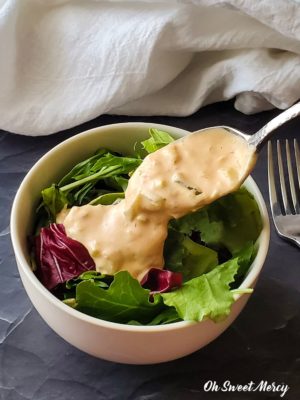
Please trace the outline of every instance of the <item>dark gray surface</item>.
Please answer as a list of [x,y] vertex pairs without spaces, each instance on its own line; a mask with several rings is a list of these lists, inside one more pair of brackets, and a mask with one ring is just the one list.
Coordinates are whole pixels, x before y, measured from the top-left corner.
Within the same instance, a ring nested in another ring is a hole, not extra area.
[[[22,179],[28,170],[47,150],[68,137],[86,129],[110,123],[129,121],[143,121],[143,118],[103,116],[81,126],[49,137],[31,138],[0,132],[0,400],[34,399],[39,400],[133,399],[147,400],[164,399],[257,399],[280,398],[279,393],[205,393],[202,387],[207,380],[216,380],[220,385],[227,379],[233,384],[264,381],[288,384],[290,388],[284,399],[300,399],[300,250],[277,237],[272,227],[271,245],[267,260],[254,294],[242,314],[228,330],[210,345],[192,355],[173,362],[151,366],[131,366],[112,363],[91,357],[74,348],[59,337],[47,326],[32,307],[20,281],[9,237],[9,214],[13,198]],[[174,125],[190,130],[220,124],[226,124],[253,133],[278,112],[274,111],[247,117],[234,110],[231,103],[221,103],[205,108],[189,118],[175,118],[157,117],[144,120]],[[267,174],[266,151],[263,150],[253,175],[267,201]],[[300,118],[279,130],[277,137],[300,137]]]

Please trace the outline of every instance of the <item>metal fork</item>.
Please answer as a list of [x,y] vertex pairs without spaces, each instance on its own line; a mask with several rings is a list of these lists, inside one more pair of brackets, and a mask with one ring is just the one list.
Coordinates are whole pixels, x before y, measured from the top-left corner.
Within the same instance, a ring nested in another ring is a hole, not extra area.
[[[296,139],[293,140],[293,151],[290,150],[291,146],[288,140],[285,141],[285,157],[282,156],[281,142],[277,139],[277,161],[279,180],[279,184],[276,185],[273,157],[272,144],[270,140],[268,143],[268,170],[269,192],[271,210],[274,224],[278,234],[282,237],[295,243],[300,247],[300,205],[299,201],[300,189],[300,158],[299,147]],[[286,167],[283,161],[286,157]],[[288,176],[288,184],[287,182],[285,176]],[[293,157],[295,162],[291,162]],[[293,169],[293,164],[296,166]]]

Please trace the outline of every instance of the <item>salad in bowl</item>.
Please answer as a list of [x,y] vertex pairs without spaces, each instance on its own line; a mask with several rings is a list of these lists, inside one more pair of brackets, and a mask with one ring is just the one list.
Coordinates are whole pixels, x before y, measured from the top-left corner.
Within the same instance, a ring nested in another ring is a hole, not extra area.
[[[264,263],[269,243],[269,221],[263,197],[253,179],[249,177],[231,193],[219,195],[223,186],[209,185],[213,190],[209,192],[203,181],[196,181],[198,174],[193,173],[201,161],[211,171],[216,170],[214,163],[207,163],[208,152],[201,146],[189,146],[189,152],[197,152],[197,164],[188,163],[186,173],[179,177],[180,160],[174,164],[172,143],[182,143],[178,139],[192,136],[186,131],[175,127],[150,123],[123,123],[99,127],[74,136],[64,141],[45,154],[26,175],[15,197],[11,215],[11,237],[21,279],[27,293],[35,308],[50,327],[65,340],[91,355],[113,361],[134,364],[145,364],[169,361],[189,354],[208,344],[230,326],[248,301]],[[177,173],[169,203],[162,200],[169,191],[163,181],[169,181],[169,170]],[[155,178],[142,185],[140,179],[145,180],[145,165],[150,162],[156,164]],[[125,201],[129,225],[124,225],[120,211]],[[105,213],[106,229],[99,228],[98,213]],[[135,240],[126,243],[124,233],[129,227]],[[144,235],[131,224],[138,219]],[[183,204],[181,194],[187,199]],[[140,201],[145,194],[146,201]],[[143,229],[150,226],[154,229]]]
[[[181,169],[167,164],[170,153],[161,152],[169,148],[175,140],[169,133],[150,127],[148,139],[136,143],[130,156],[118,153],[106,148],[99,148],[87,158],[75,165],[57,182],[41,191],[41,201],[37,208],[35,232],[32,242],[32,263],[34,271],[45,287],[70,307],[94,317],[117,323],[141,325],[157,325],[182,321],[201,321],[206,318],[218,321],[228,317],[236,293],[251,293],[252,288],[239,289],[239,284],[243,281],[256,254],[256,242],[263,226],[258,206],[252,194],[242,187],[206,205],[207,199],[202,203],[200,190],[180,179]],[[188,173],[200,173],[194,156],[195,169],[188,165]],[[139,203],[147,201],[147,213],[138,212],[141,207]],[[185,206],[187,196],[192,196],[192,205]],[[169,208],[167,221],[161,210]],[[213,185],[213,197],[219,197],[219,193]],[[161,159],[164,165],[155,166]],[[215,146],[221,146],[219,137]],[[151,159],[154,152],[159,156]],[[171,182],[173,192],[169,195]],[[175,157],[180,158],[178,149]],[[149,191],[144,194],[146,185]]]

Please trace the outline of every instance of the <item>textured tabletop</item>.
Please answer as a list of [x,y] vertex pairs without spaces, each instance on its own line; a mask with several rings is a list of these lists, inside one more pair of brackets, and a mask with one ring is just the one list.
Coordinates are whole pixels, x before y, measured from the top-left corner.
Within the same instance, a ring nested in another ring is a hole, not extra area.
[[[205,392],[204,385],[207,381],[214,381],[221,386],[227,380],[234,385],[265,381],[279,385],[284,384],[290,387],[284,398],[293,400],[300,399],[300,249],[280,239],[275,233],[272,225],[270,248],[264,268],[254,293],[245,309],[229,329],[207,347],[185,358],[164,364],[148,366],[137,366],[116,364],[91,357],[74,348],[59,337],[48,327],[33,308],[24,290],[18,274],[9,235],[9,216],[13,198],[22,179],[29,169],[44,153],[63,140],[86,129],[106,124],[129,121],[150,121],[177,126],[191,131],[214,125],[230,125],[249,133],[253,133],[278,112],[272,111],[251,116],[246,116],[234,110],[231,103],[220,103],[203,109],[188,118],[162,117],[144,118],[104,116],[78,127],[51,136],[35,138],[16,135],[0,131],[0,400],[69,400],[124,399],[154,400],[158,399],[189,400],[208,398],[215,399],[257,399],[280,398],[281,392]],[[266,148],[261,154],[253,175],[266,200],[268,201]],[[300,137],[300,117],[279,130],[273,139]]]

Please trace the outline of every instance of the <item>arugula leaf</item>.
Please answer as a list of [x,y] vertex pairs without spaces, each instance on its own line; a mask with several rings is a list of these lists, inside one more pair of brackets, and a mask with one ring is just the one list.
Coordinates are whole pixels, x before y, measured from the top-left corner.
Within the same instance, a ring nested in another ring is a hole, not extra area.
[[167,133],[163,131],[154,128],[150,128],[152,129],[149,129],[150,138],[146,140],[141,142],[142,147],[149,153],[155,152],[157,150],[161,148],[174,141],[174,139]]
[[230,290],[230,283],[234,281],[234,277],[238,270],[239,266],[237,257],[215,268],[208,273],[184,283],[181,288],[173,292],[161,294],[163,300],[166,305],[173,307],[177,310],[179,317],[185,320],[201,321],[207,317],[215,321],[220,321],[229,315],[231,306],[234,301],[233,293]]
[[58,184],[59,187],[65,186],[66,184],[71,183],[74,179],[75,176],[82,174],[88,173],[94,165],[98,159],[102,158],[104,155],[108,153],[108,149],[99,149],[95,154],[95,155],[77,164],[62,178]]
[[76,288],[76,309],[90,315],[103,319],[121,323],[126,323],[132,320],[145,324],[151,321],[163,306],[160,296],[154,295],[151,303],[149,295],[150,291],[142,288],[137,280],[133,278],[127,271],[120,271],[114,277],[113,281],[108,289],[103,289],[99,287],[91,280],[84,281],[78,284]]
[[218,200],[198,211],[185,216],[180,219],[171,221],[170,225],[173,229],[188,235],[195,231],[201,233],[201,238],[207,245],[219,248],[224,246],[234,255],[244,248],[247,243],[255,241],[259,235],[262,225],[260,214],[257,204],[253,196],[244,188],[240,188],[239,190],[224,197]]
[[120,199],[123,199],[125,195],[124,194],[124,193],[119,192],[121,193],[109,193],[103,194],[96,198],[92,200],[89,204],[94,205],[100,204],[104,205],[108,205],[112,204],[116,201]]
[[177,220],[172,220],[170,223],[170,227],[175,230],[190,236],[194,232],[201,232],[201,239],[206,243],[218,243],[221,239],[224,234],[224,228],[222,220],[210,220],[210,206],[207,206],[193,213],[188,214],[185,216]]
[[129,320],[131,321],[127,322],[127,325],[140,326],[141,326],[145,325],[135,320]]
[[119,175],[126,174],[133,171],[141,164],[142,160],[135,158],[123,157],[117,156],[109,152],[104,154],[101,158],[97,159],[91,167],[87,170],[82,171],[80,170],[78,174],[72,176],[72,181],[66,185],[60,187],[62,191],[69,191],[80,186],[89,182],[94,182]]
[[195,231],[195,232],[199,231],[199,223],[201,222],[203,209],[196,212],[193,212],[182,217],[178,219],[172,219],[169,223],[169,228],[170,228],[175,231],[183,234],[190,235]]
[[[43,204],[43,202],[42,201],[38,207],[37,206],[36,213],[36,220],[34,226],[33,233],[33,237],[29,239],[32,239],[38,235],[43,227],[47,227],[48,226],[53,222],[52,217],[50,217],[50,213],[48,212]],[[31,265],[32,263],[32,267],[34,267],[36,263],[36,259],[34,263],[32,259]],[[35,251],[33,247],[32,253],[35,254]]]
[[235,281],[231,283],[231,289],[235,289],[239,287],[246,275],[256,255],[257,251],[257,246],[251,242],[248,242],[245,247],[235,254],[235,255],[238,259],[239,268],[236,276],[235,277]]
[[[76,288],[78,284],[84,281],[92,281],[95,285],[105,289],[109,288],[110,285],[113,280],[113,276],[102,274],[94,270],[84,272],[75,278],[68,280],[65,284],[60,286],[56,291],[57,296],[64,299],[65,304],[71,305],[73,308],[76,301]],[[65,301],[70,299],[75,299],[71,302]]]
[[205,246],[199,244],[195,242],[188,237],[185,237],[182,244],[185,249],[185,255],[182,262],[183,266],[182,274],[183,273],[184,280],[188,280],[199,276],[210,271],[218,265],[218,256],[217,252]]
[[93,182],[89,182],[82,186],[78,191],[74,193],[73,198],[74,203],[77,205],[82,205],[85,201],[86,199],[90,197],[90,192],[92,192],[94,187],[94,183]]
[[73,297],[69,297],[65,298],[64,300],[62,300],[64,304],[65,304],[71,307],[72,308],[76,308],[76,299]]
[[67,290],[68,289],[72,289],[76,288],[77,285],[83,281],[90,280],[92,280],[95,284],[97,286],[104,288],[108,288],[113,279],[113,277],[108,275],[102,274],[96,271],[91,270],[93,271],[87,271],[81,274],[77,277],[71,280],[68,280],[65,285]]
[[234,253],[236,258],[237,256],[239,265],[238,276],[244,276],[247,272],[250,265],[255,255],[255,247],[253,243],[254,242],[248,242],[245,247],[238,252]]
[[218,265],[218,253],[215,251],[194,241],[187,236],[170,230],[164,248],[164,255],[166,268],[176,272],[181,272],[183,276],[184,281],[186,281],[201,275],[209,271]]
[[[148,326],[159,325],[169,324],[170,323],[182,321],[182,320],[178,315],[177,310],[173,307],[167,307],[160,313],[151,321],[147,324]],[[127,323],[130,325],[142,326],[143,324],[135,320],[132,320]]]
[[68,204],[68,200],[66,195],[59,189],[57,185],[53,184],[51,186],[41,191],[43,201],[38,209],[39,211],[39,208],[44,207],[48,214],[50,223],[51,222],[55,222],[56,216],[62,209],[62,208]]
[[150,325],[148,326],[156,325],[160,325],[167,324],[180,321],[182,320],[179,316],[175,308],[173,307],[168,307],[160,313],[151,321],[146,325]]
[[127,190],[128,182],[128,178],[126,178],[123,176],[116,176],[105,179],[104,181],[106,185],[118,191],[121,191],[125,192],[126,188]]
[[182,263],[184,257],[186,253],[186,249],[183,247],[182,243],[184,239],[184,235],[169,228],[167,238],[164,245],[164,254],[165,268],[169,270],[182,272],[183,268]]
[[[99,149],[95,155],[84,161],[78,164],[68,173],[61,180],[58,185],[54,185],[43,190],[42,193],[44,200],[38,211],[45,207],[50,217],[50,222],[54,222],[57,214],[63,207],[66,203],[70,206],[86,204],[95,199],[95,204],[110,204],[114,201],[112,192],[111,188],[117,189],[119,193],[127,188],[128,180],[128,174],[133,173],[136,168],[141,164],[142,160],[134,158],[119,156],[105,149]],[[41,212],[38,217],[44,220]],[[123,197],[122,193],[118,198]]]
[[224,235],[221,241],[231,252],[234,255],[245,247],[250,242],[255,242],[261,232],[262,226],[262,222],[258,206],[252,194],[248,192],[245,188],[241,188],[237,192],[227,195],[226,198],[222,198],[219,200],[220,208],[220,212],[222,213],[224,224]]

